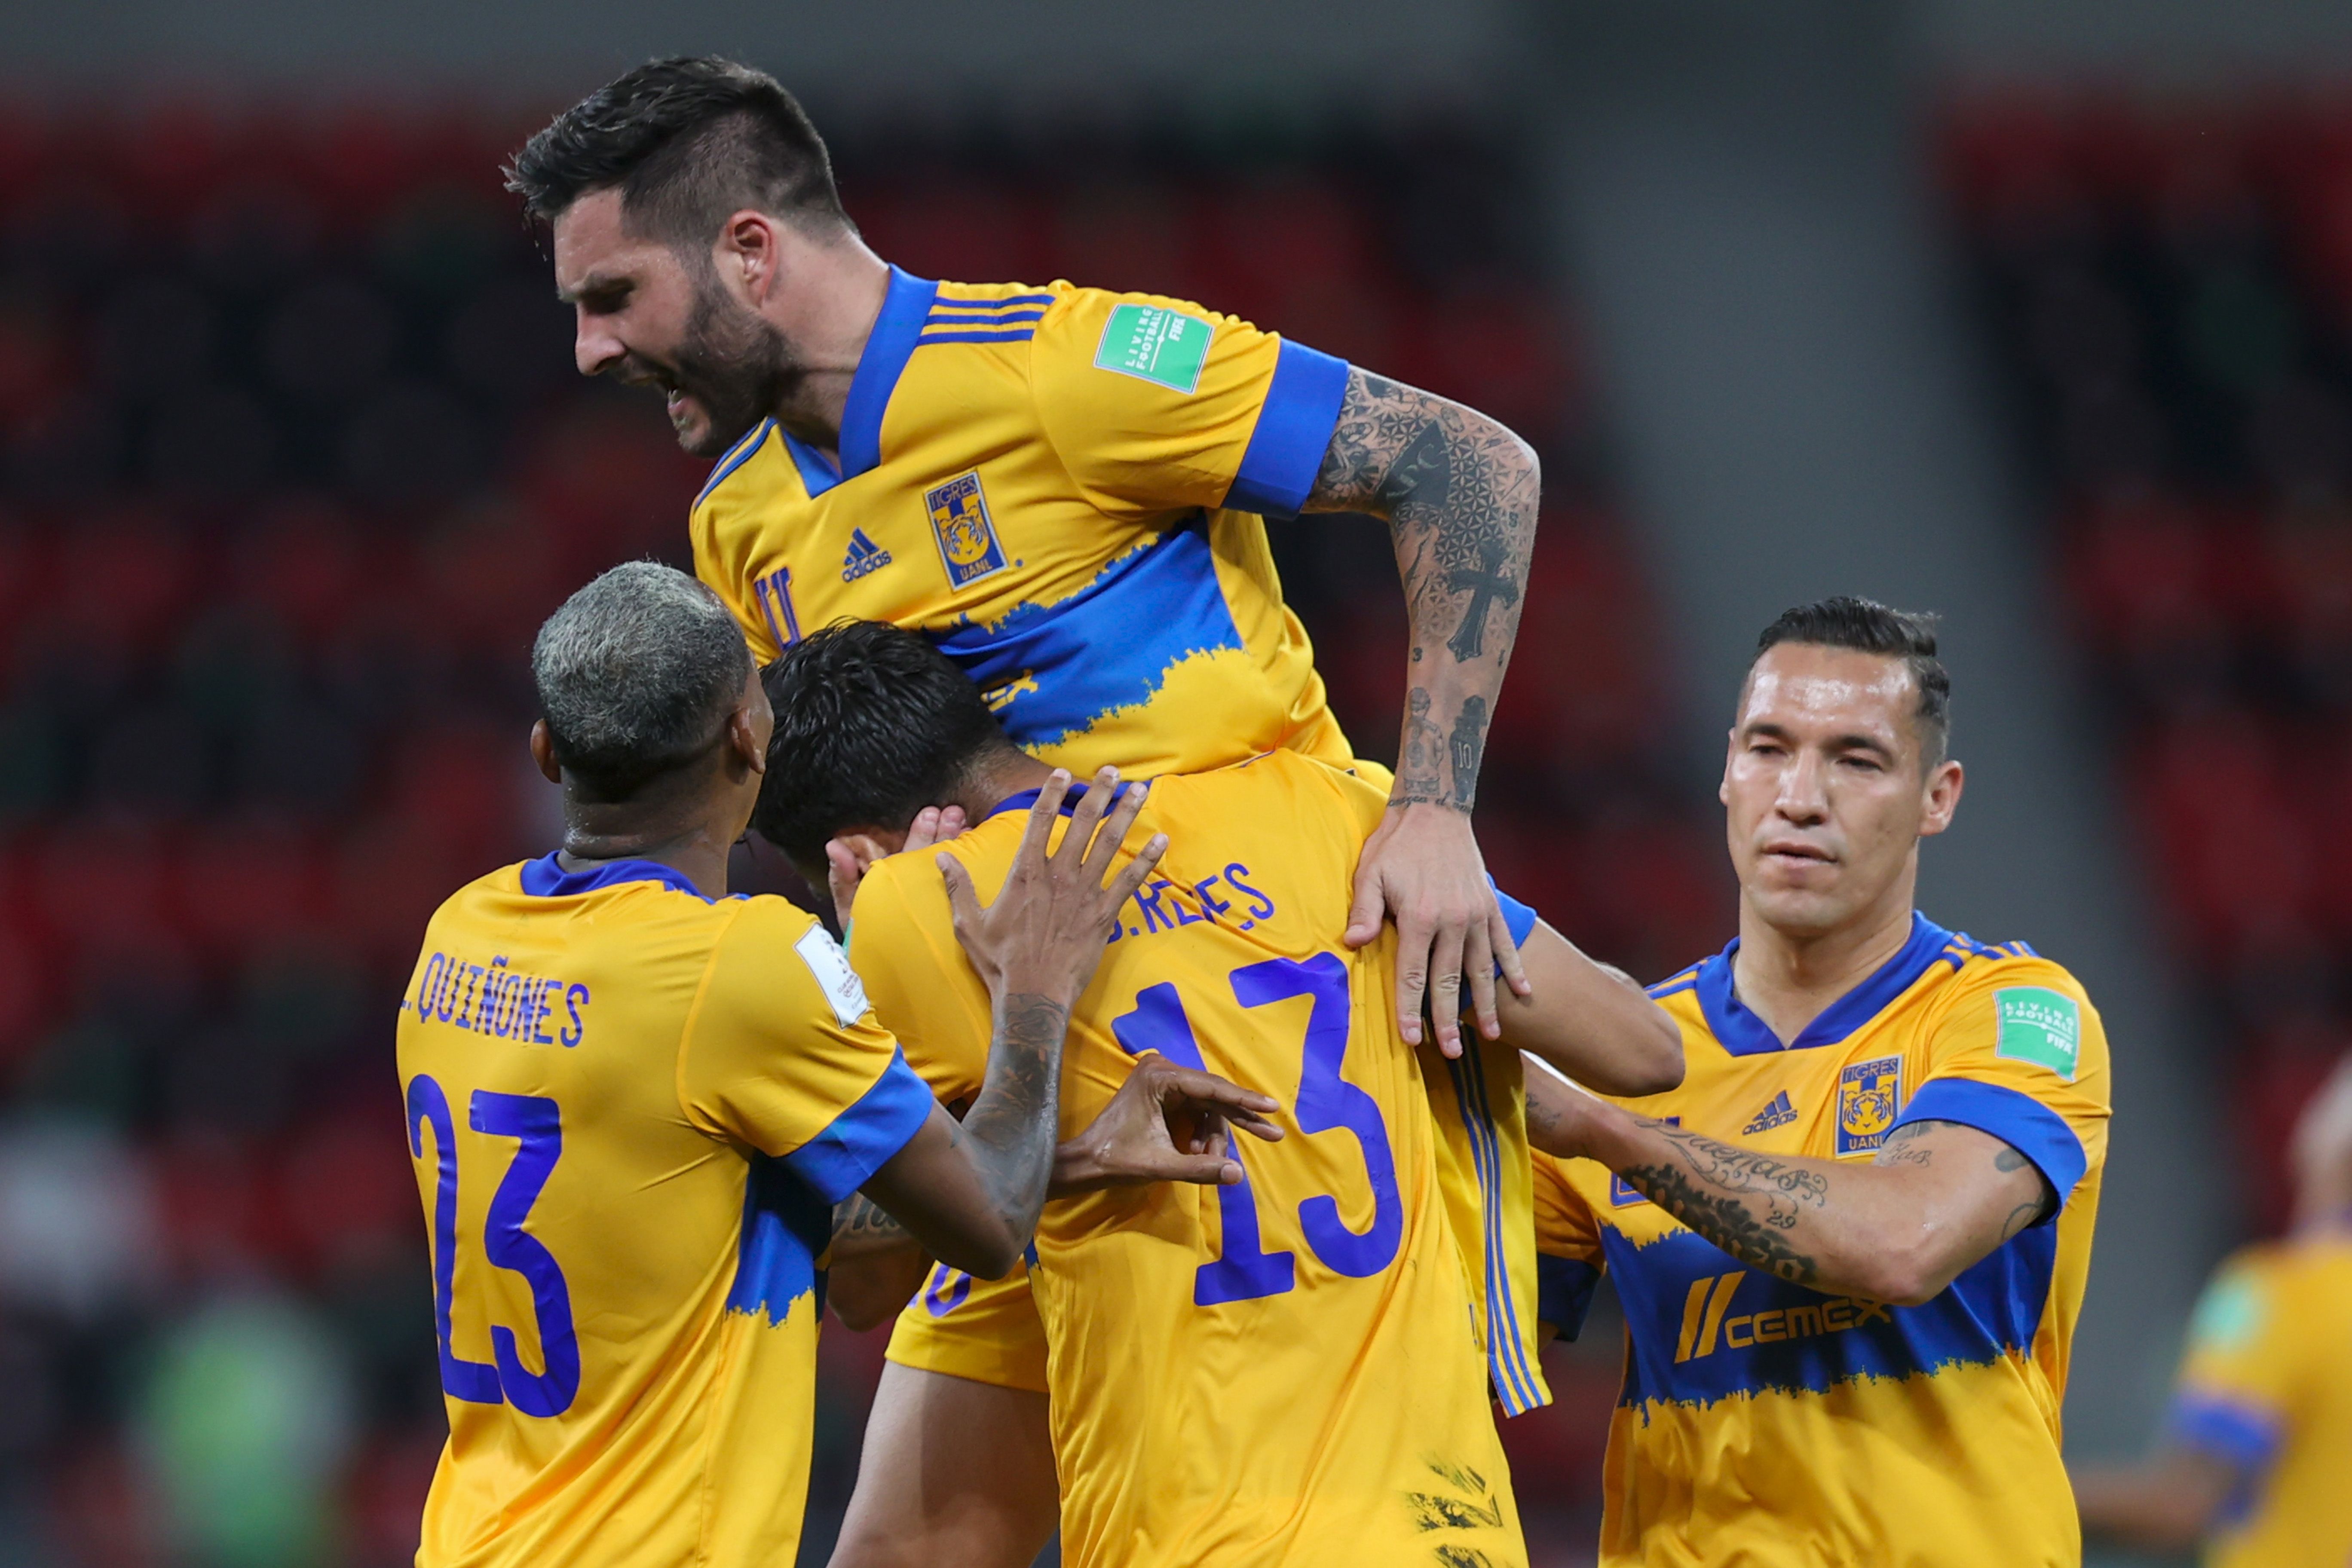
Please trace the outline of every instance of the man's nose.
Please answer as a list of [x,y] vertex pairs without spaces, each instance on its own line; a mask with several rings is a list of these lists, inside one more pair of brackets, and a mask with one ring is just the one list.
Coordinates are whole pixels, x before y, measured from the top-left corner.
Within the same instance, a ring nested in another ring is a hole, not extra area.
[[1780,790],[1775,804],[1778,814],[1798,823],[1818,821],[1826,815],[1826,763],[1818,756],[1810,752],[1800,752],[1790,766],[1782,773]]
[[583,375],[594,376],[604,373],[625,355],[626,350],[616,335],[583,309],[575,311],[575,365]]

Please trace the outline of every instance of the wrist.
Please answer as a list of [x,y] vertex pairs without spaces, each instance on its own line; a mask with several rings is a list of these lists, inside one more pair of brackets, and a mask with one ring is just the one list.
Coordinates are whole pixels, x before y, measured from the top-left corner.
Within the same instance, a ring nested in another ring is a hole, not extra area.
[[1097,1149],[1082,1136],[1058,1144],[1055,1149],[1048,1189],[1049,1197],[1086,1189],[1099,1182],[1103,1173]]

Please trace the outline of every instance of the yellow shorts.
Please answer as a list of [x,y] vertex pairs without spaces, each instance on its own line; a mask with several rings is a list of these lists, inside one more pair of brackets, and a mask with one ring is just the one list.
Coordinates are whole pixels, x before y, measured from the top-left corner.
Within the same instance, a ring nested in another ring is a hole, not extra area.
[[898,1318],[886,1352],[887,1360],[908,1367],[1038,1394],[1047,1393],[1045,1335],[1024,1264],[1001,1281],[985,1281],[938,1264]]

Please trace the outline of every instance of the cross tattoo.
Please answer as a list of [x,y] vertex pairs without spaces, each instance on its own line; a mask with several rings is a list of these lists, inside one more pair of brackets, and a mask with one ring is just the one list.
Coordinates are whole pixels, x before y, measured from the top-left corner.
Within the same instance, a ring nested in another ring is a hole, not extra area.
[[1521,591],[1502,570],[1505,545],[1500,540],[1488,539],[1479,547],[1483,570],[1465,567],[1451,570],[1444,580],[1450,591],[1469,591],[1473,596],[1468,611],[1446,646],[1458,660],[1468,661],[1483,655],[1486,617],[1497,600],[1506,607],[1517,603]]

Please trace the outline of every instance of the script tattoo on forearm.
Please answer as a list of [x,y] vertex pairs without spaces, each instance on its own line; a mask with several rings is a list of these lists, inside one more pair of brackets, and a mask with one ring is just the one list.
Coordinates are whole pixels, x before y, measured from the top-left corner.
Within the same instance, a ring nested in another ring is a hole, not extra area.
[[1783,1234],[1796,1228],[1802,1211],[1825,1207],[1829,1185],[1823,1175],[1770,1156],[1727,1144],[1660,1122],[1644,1120],[1643,1124],[1667,1140],[1681,1156],[1681,1163],[1654,1163],[1626,1167],[1619,1173],[1632,1184],[1695,1231],[1743,1261],[1796,1284],[1810,1284],[1817,1275],[1816,1258],[1796,1250]]
[[1916,1140],[1933,1131],[1955,1124],[1938,1121],[1922,1121],[1905,1124],[1887,1135],[1872,1163],[1880,1166],[1901,1164],[1926,1166],[1932,1163],[1934,1150],[1915,1146]]
[[1351,371],[1336,426],[1307,506],[1309,510],[1361,510],[1389,521],[1406,594],[1414,670],[1393,804],[1432,803],[1467,812],[1473,804],[1487,726],[1517,626],[1539,503],[1540,470],[1532,450],[1504,426],[1449,401],[1359,370]]
[[1057,1116],[1060,1054],[1067,1026],[1067,1007],[1045,995],[1024,993],[1003,996],[995,1008],[995,1025],[982,1091],[955,1133],[956,1141],[970,1147],[993,1205],[1005,1216],[1034,1215],[1050,1181],[1058,1135]]
[[914,1238],[896,1219],[862,1194],[853,1194],[835,1206],[832,1237],[835,1247],[913,1244]]

